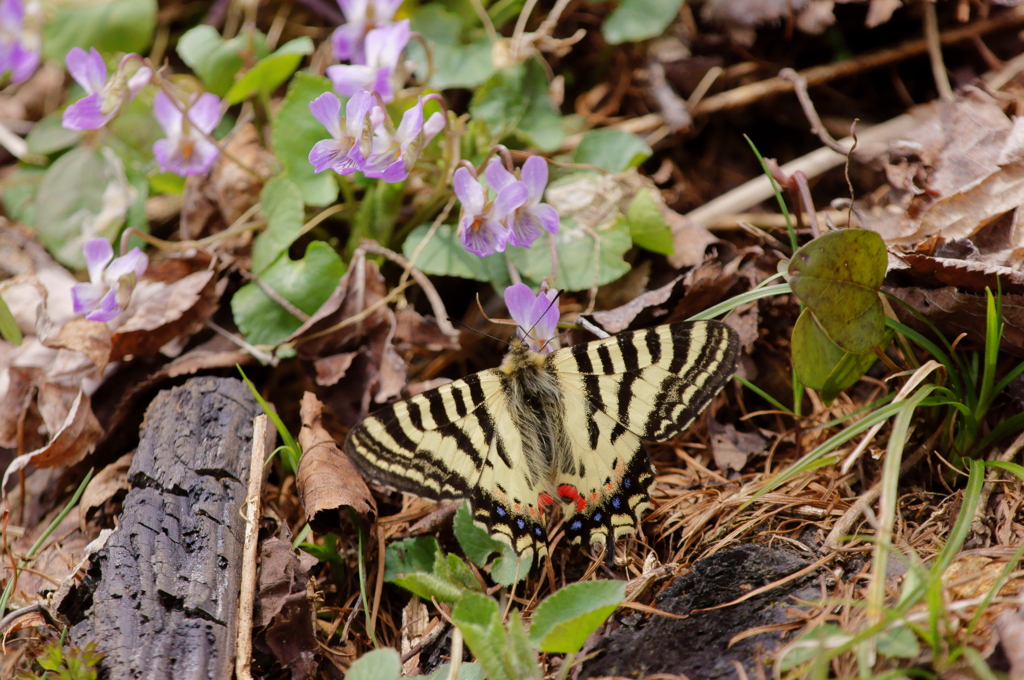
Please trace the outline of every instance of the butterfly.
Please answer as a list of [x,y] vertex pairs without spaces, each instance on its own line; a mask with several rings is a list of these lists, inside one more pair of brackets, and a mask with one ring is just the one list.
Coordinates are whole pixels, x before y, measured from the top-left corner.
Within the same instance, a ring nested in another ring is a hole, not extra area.
[[486,529],[492,537],[512,547],[521,557],[546,554],[545,510],[561,504],[565,513],[564,528],[569,543],[606,542],[610,551],[615,540],[633,533],[641,513],[647,508],[655,473],[642,441],[667,441],[689,426],[735,372],[739,346],[736,332],[719,321],[679,322],[630,332],[545,353],[534,352],[520,340],[513,340],[500,368],[488,369],[377,410],[354,427],[346,438],[345,451],[365,475],[393,488],[435,500],[469,498],[474,523]]

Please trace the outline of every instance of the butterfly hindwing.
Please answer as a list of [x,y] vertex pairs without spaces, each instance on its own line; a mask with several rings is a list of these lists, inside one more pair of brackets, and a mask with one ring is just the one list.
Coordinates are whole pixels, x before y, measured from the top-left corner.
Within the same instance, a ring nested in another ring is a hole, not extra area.
[[557,351],[548,358],[548,364],[555,373],[565,398],[565,419],[571,423],[572,458],[580,462],[575,471],[565,472],[565,465],[559,477],[559,494],[570,502],[564,526],[571,542],[604,541],[631,534],[640,513],[646,509],[654,472],[640,439],[659,441],[670,439],[688,426],[734,373],[738,352],[738,341],[734,332],[719,321],[671,324],[617,335]]

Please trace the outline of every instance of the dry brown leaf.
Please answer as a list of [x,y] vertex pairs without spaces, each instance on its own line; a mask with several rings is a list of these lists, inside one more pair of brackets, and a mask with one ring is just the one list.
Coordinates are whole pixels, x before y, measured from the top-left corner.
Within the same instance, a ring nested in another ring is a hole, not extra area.
[[[978,347],[984,347],[987,310],[986,299],[982,296],[963,293],[953,286],[934,289],[912,288],[887,288],[886,290],[905,302],[929,319],[950,342],[963,332],[969,342]],[[1002,316],[1005,325],[1001,345],[1002,349],[1016,356],[1024,356],[1024,295],[1004,294],[1002,298]],[[898,304],[891,305],[901,322],[928,336],[933,333],[930,329]]]
[[406,306],[395,312],[396,326],[394,336],[394,343],[402,349],[420,348],[432,351],[455,350],[459,349],[458,339],[449,336],[442,332],[434,318],[430,316],[424,316],[415,311],[411,306]]
[[113,511],[116,516],[118,507],[106,507],[111,500],[114,505],[120,506],[119,497],[126,495],[130,487],[127,478],[128,470],[134,455],[130,453],[123,456],[113,463],[106,466],[95,475],[82,494],[78,508],[80,526],[84,529],[88,520],[95,509],[104,509],[104,515],[108,509]]
[[316,652],[319,648],[313,625],[314,616],[313,605],[307,592],[307,583],[318,562],[311,554],[294,550],[288,542],[272,536],[260,545],[258,591],[254,613],[254,625],[265,629],[259,641],[267,648],[284,668],[289,668],[294,679],[314,677],[316,668]]
[[93,450],[96,443],[103,434],[103,430],[92,411],[90,397],[83,391],[79,390],[62,425],[45,446],[17,457],[10,464],[4,474],[2,488],[6,489],[7,482],[11,474],[31,464],[36,467],[48,467],[72,465],[80,461]]
[[316,373],[316,380],[317,384],[324,386],[334,385],[346,375],[353,361],[361,353],[356,351],[337,354],[314,361],[314,369]]
[[302,425],[298,440],[303,453],[300,459],[297,475],[297,489],[307,519],[313,526],[324,525],[327,533],[338,526],[340,518],[337,514],[341,507],[351,507],[361,514],[376,513],[375,502],[362,476],[355,466],[339,448],[322,424],[323,404],[309,391],[303,395],[300,410]]
[[44,338],[44,343],[48,346],[55,349],[66,349],[83,353],[90,359],[97,371],[102,372],[109,362],[112,346],[112,336],[106,323],[95,321],[90,321],[84,318],[74,318],[63,325],[60,329],[55,338]]
[[196,272],[170,284],[143,280],[136,289],[132,303],[126,311],[127,319],[113,334],[111,360],[119,360],[127,356],[137,356],[156,353],[162,347],[181,335],[190,335],[200,330],[217,309],[217,301],[215,273],[212,269]]
[[914,254],[909,254],[901,257],[910,267],[910,271],[916,275],[944,285],[955,286],[980,295],[984,293],[986,288],[994,292],[1001,289],[1003,293],[1024,294],[1024,274],[1008,267],[994,266],[980,262],[940,257],[932,257]]
[[596,312],[588,315],[590,320],[609,333],[614,334],[621,332],[629,328],[639,314],[652,307],[665,305],[673,296],[679,297],[685,292],[685,287],[681,283],[684,278],[680,276],[661,287],[644,293],[623,305],[614,309]]
[[715,421],[711,421],[711,427],[713,431],[711,438],[713,457],[719,470],[726,470],[741,471],[746,464],[749,457],[764,451],[768,443],[760,434],[753,432],[749,433],[738,431],[731,423],[721,426]]

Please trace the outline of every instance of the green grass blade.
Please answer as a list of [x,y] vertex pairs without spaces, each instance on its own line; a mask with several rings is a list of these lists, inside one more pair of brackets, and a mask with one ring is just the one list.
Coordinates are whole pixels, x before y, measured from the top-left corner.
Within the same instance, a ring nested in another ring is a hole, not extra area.
[[733,297],[688,318],[687,321],[708,320],[713,319],[732,311],[742,305],[756,300],[790,293],[792,292],[788,283],[783,283],[752,290]]
[[776,400],[761,389],[748,381],[737,374],[732,377],[739,382],[745,387],[769,403],[777,409],[789,415],[793,415],[792,411]]
[[246,375],[241,367],[236,363],[236,367],[239,371],[245,383],[264,412],[274,424],[287,449],[282,456],[282,461],[287,471],[294,475],[297,471],[298,462],[301,455],[301,450],[277,413],[266,401]]

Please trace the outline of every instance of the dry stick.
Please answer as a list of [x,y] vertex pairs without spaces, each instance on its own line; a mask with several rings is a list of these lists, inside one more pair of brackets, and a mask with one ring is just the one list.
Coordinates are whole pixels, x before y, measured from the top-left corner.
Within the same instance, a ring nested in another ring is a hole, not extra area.
[[[972,521],[972,532],[979,535],[985,531],[983,522],[988,501],[1001,474],[1000,469],[991,469],[981,491]],[[1011,461],[1024,446],[1024,433],[1021,433],[1007,448],[1002,454],[992,460],[1007,462]]]
[[[928,49],[928,42],[924,39],[917,39],[892,48],[842,61],[803,70],[798,73],[812,86],[890,64],[911,57],[926,53]],[[792,91],[794,84],[780,77],[773,77],[708,97],[692,108],[691,112],[695,118],[722,110],[741,108],[766,97]],[[943,32],[939,36],[940,43],[947,45],[997,30],[1011,27],[1024,22],[1024,4],[1013,8],[994,17]],[[665,122],[661,114],[653,113],[616,124],[608,127],[635,133],[649,132],[662,126]],[[559,152],[572,151],[583,138],[583,133],[566,137]]]
[[[853,526],[860,518],[879,498],[882,486],[882,481],[880,478],[868,491],[860,496],[857,500],[839,519],[834,525],[826,539],[823,548],[828,551],[836,551],[841,549],[844,537],[848,536],[852,530]],[[902,463],[899,473],[901,477],[909,471],[926,454],[932,450],[942,431],[938,429],[923,443]]]
[[448,315],[442,299],[426,275],[419,270],[411,266],[408,260],[401,255],[369,239],[363,239],[360,245],[364,251],[380,255],[409,270],[411,276],[423,290],[430,303],[436,317],[436,322],[442,333],[449,337],[457,338],[461,334],[451,324],[448,319]]
[[808,85],[806,79],[791,68],[784,68],[779,73],[779,77],[793,83],[796,96],[806,117],[811,125],[811,133],[817,135],[824,145],[845,156],[849,153],[849,149],[840,145],[828,132],[817,113],[808,93]]
[[940,41],[936,9],[934,3],[926,2],[924,6],[924,29],[930,63],[939,97],[944,101],[952,101],[954,97],[952,88],[949,82],[948,74],[944,64]]
[[266,456],[268,425],[269,418],[264,414],[260,414],[253,420],[253,433],[248,490],[246,501],[246,523],[244,540],[238,622],[236,642],[235,680],[250,680],[251,673],[253,611],[256,590],[257,556],[261,493],[264,463]]

